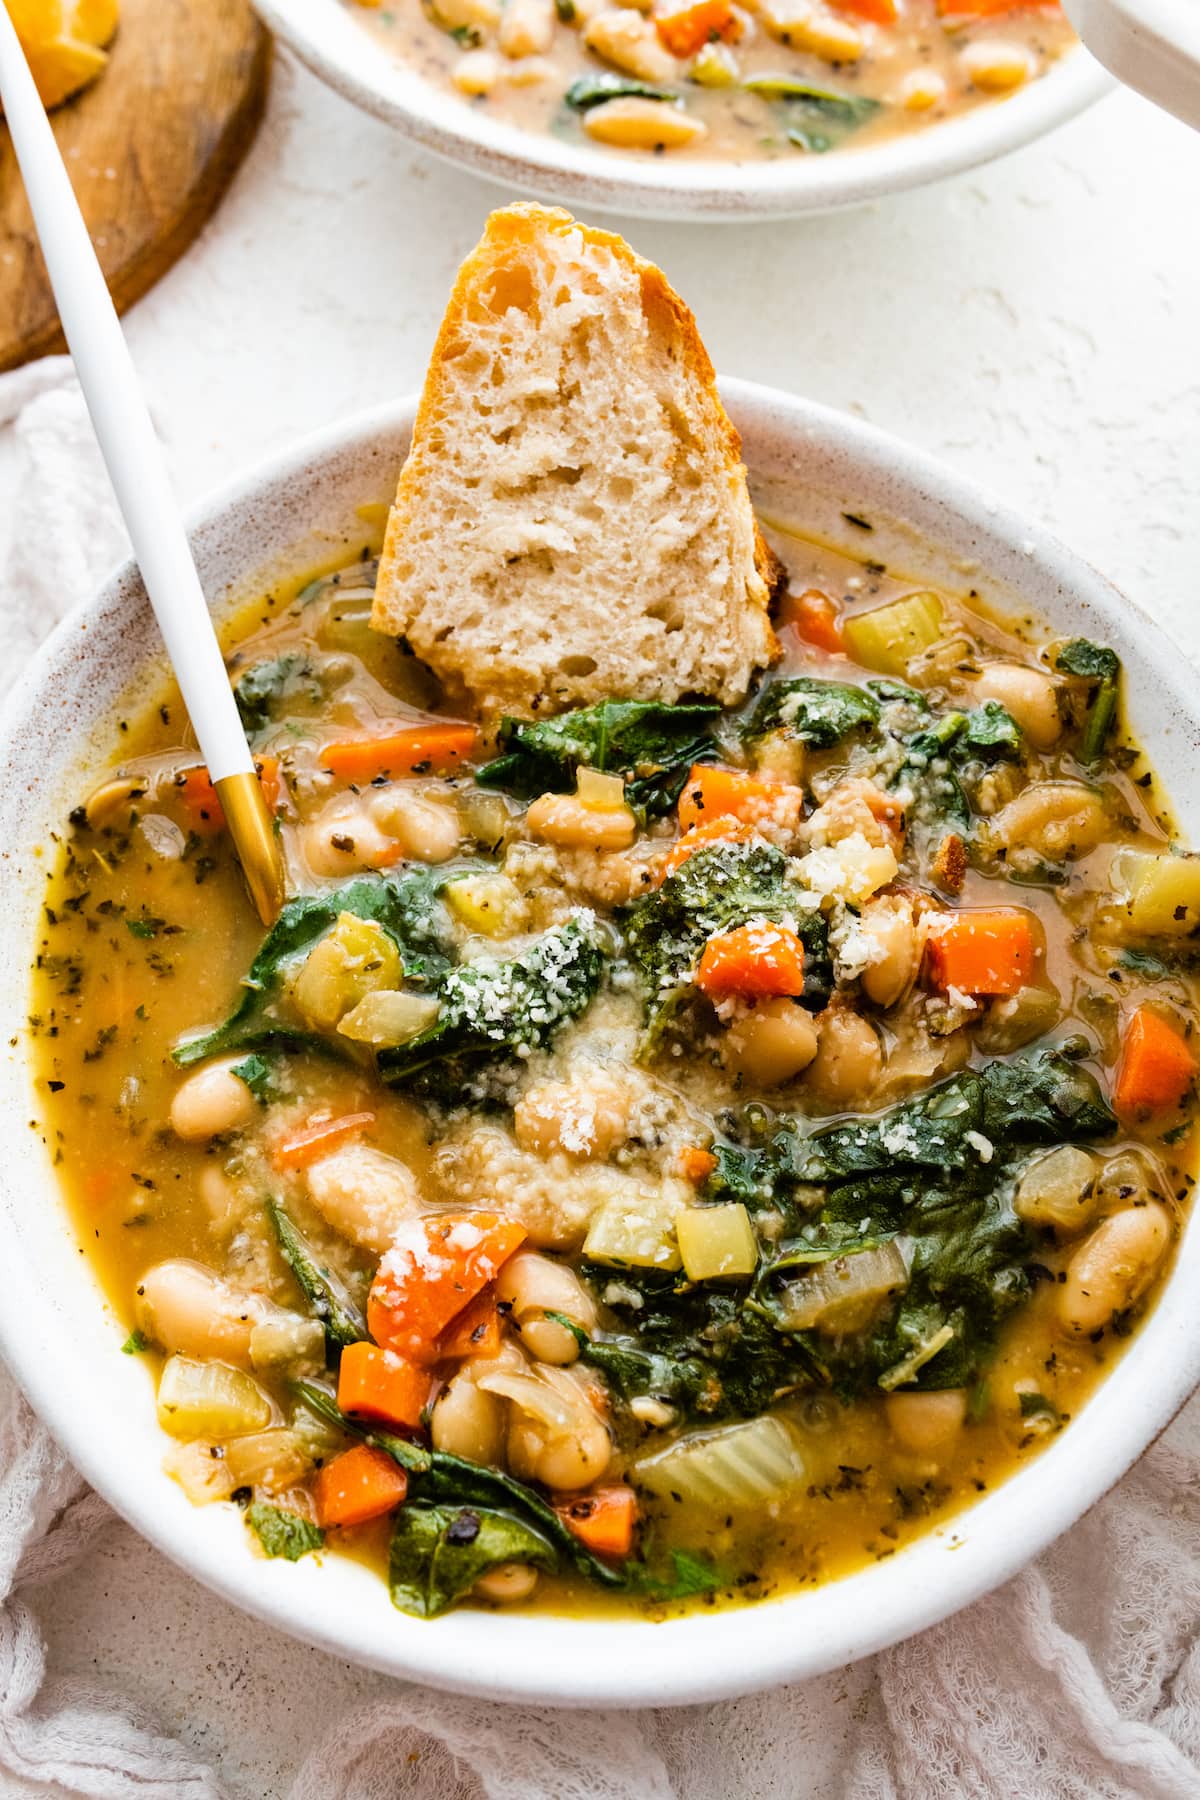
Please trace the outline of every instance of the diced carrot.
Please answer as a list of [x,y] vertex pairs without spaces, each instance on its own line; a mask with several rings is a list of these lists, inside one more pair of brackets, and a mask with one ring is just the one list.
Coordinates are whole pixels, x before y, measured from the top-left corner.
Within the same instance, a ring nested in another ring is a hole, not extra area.
[[934,984],[944,990],[954,988],[968,995],[1004,996],[1014,994],[1033,978],[1036,949],[1028,913],[1019,909],[975,909],[935,915],[931,922],[928,944],[929,972]]
[[318,1521],[324,1527],[352,1527],[390,1512],[406,1498],[407,1478],[404,1471],[384,1452],[368,1445],[357,1445],[343,1453],[319,1471],[314,1484],[314,1490]]
[[1125,1033],[1120,1064],[1113,1092],[1113,1105],[1121,1116],[1136,1117],[1161,1112],[1180,1105],[1196,1076],[1197,1065],[1186,1039],[1176,1027],[1143,1004],[1132,1014]]
[[272,1161],[277,1169],[301,1169],[329,1153],[340,1144],[370,1128],[375,1122],[376,1115],[369,1110],[317,1120],[280,1140],[272,1149]]
[[478,734],[474,726],[431,722],[386,735],[342,741],[326,745],[320,753],[321,766],[343,780],[355,784],[367,783],[382,775],[391,776],[452,772],[470,757],[476,746]]
[[720,818],[751,824],[775,812],[782,798],[802,798],[799,790],[780,783],[767,782],[740,771],[697,764],[692,767],[678,803],[678,822],[684,831]]
[[895,23],[899,15],[898,0],[831,0],[834,9],[840,12],[847,13],[874,23],[887,24]]
[[420,1425],[422,1413],[429,1399],[431,1383],[429,1372],[392,1351],[364,1342],[357,1342],[344,1347],[339,1364],[337,1397],[338,1407],[348,1415],[414,1429]]
[[696,1185],[702,1184],[717,1166],[717,1158],[710,1150],[688,1145],[680,1151],[678,1159],[679,1174]]
[[494,1291],[489,1286],[474,1298],[450,1323],[442,1334],[438,1347],[438,1359],[460,1360],[472,1357],[494,1357],[499,1354],[501,1339],[500,1315]]
[[817,589],[809,589],[798,595],[789,592],[783,599],[778,620],[781,627],[791,627],[808,642],[831,653],[845,653],[841,625],[840,610],[832,597]]
[[527,1236],[525,1226],[489,1212],[448,1214],[405,1221],[379,1265],[368,1299],[368,1329],[376,1342],[420,1362],[437,1360],[441,1334],[497,1273]]
[[[213,835],[225,829],[225,817],[214,786],[205,767],[201,766],[187,771],[177,778],[176,786],[190,819],[192,829],[201,836]],[[278,804],[280,789],[279,761],[270,755],[254,759],[268,811],[274,812]]]
[[753,834],[753,827],[749,825],[740,826],[730,819],[716,818],[688,830],[658,863],[658,885],[690,858],[697,850],[718,841],[733,843],[746,842]]
[[636,1495],[631,1487],[619,1484],[556,1502],[556,1510],[567,1527],[581,1542],[598,1555],[620,1558],[628,1556],[632,1550],[637,1511]]
[[796,933],[788,927],[767,922],[753,922],[710,938],[700,959],[695,978],[696,985],[713,999],[729,995],[754,996],[798,996],[804,989],[804,945]]
[[678,5],[655,15],[654,22],[661,42],[674,55],[682,59],[693,56],[707,43],[719,40],[730,41],[739,35],[738,21],[728,0],[692,0],[691,4]]

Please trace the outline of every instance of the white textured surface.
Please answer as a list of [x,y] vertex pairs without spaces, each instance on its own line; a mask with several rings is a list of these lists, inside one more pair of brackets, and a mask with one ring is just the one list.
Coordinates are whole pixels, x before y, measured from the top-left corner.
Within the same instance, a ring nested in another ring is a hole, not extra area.
[[[696,229],[643,224],[630,234],[691,300],[718,367],[851,409],[952,460],[1073,542],[1199,652],[1195,594],[1200,526],[1200,253],[1195,227],[1200,181],[1200,139],[1124,95],[1047,141],[980,175],[857,213],[799,225]],[[337,415],[418,385],[450,279],[498,192],[425,159],[285,65],[262,138],[218,221],[188,258],[130,317],[129,332],[186,499],[242,464]],[[136,1695],[217,1761],[231,1797],[260,1800],[280,1794],[305,1751],[339,1714],[389,1685],[248,1624],[116,1526],[90,1568],[68,1578],[45,1608],[53,1665]],[[835,1793],[842,1748],[865,1687],[862,1672],[846,1672],[791,1694],[812,1723],[800,1794]]]

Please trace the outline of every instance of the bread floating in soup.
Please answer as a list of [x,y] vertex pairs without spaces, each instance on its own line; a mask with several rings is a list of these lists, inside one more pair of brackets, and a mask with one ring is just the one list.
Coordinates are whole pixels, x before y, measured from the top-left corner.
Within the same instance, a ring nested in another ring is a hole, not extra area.
[[534,131],[637,155],[669,154],[672,159],[778,160],[865,146],[927,128],[1010,96],[1044,74],[1076,41],[1056,0],[1000,0],[650,0],[638,5],[599,0],[405,0],[382,9],[366,0],[345,0],[349,10],[391,56],[455,91],[484,115]]
[[[527,458],[528,481],[476,489],[477,562],[465,555],[449,498],[438,560],[417,557],[433,440],[456,454],[435,366],[381,569],[369,558],[261,596],[232,623],[228,670],[287,859],[290,898],[265,935],[243,890],[215,795],[188,741],[177,693],[121,725],[118,762],[73,814],[47,888],[31,1020],[46,1127],[81,1236],[128,1334],[113,1343],[153,1373],[166,1469],[196,1504],[243,1507],[250,1543],[277,1558],[343,1549],[376,1562],[398,1607],[428,1617],[459,1603],[634,1612],[755,1599],[839,1577],[946,1523],[1056,1438],[1089,1402],[1160,1288],[1192,1189],[1199,872],[1123,714],[1121,666],[1110,648],[906,579],[874,559],[871,518],[847,513],[843,548],[752,527],[730,427],[718,509],[727,536],[699,650],[683,617],[663,626],[670,560],[605,600],[613,640],[635,642],[638,609],[662,629],[662,687],[713,641],[721,605],[750,608],[712,681],[733,683],[748,640],[764,661],[733,696],[516,693],[519,659],[542,653],[520,595],[560,592],[546,565],[575,554],[563,491],[577,494],[583,543],[599,490],[563,478],[559,442],[576,434],[583,463],[605,453],[582,376],[530,399],[528,340],[486,337],[497,457]],[[613,405],[626,453],[622,407],[651,405],[638,384],[690,319],[617,242],[530,207],[498,216],[457,297],[464,318],[483,316],[500,271],[534,305],[540,265],[622,315],[641,348]],[[713,448],[693,426],[715,399],[704,359],[659,399],[676,445],[661,492],[605,513],[605,569],[629,555]],[[464,638],[415,650],[371,626],[373,609],[401,631],[450,567]],[[513,623],[508,666],[492,665],[464,584],[470,567]],[[518,520],[545,527],[550,493],[559,509],[526,574],[511,552]],[[446,329],[441,356],[474,356],[476,340]],[[624,277],[647,309],[637,326]]]

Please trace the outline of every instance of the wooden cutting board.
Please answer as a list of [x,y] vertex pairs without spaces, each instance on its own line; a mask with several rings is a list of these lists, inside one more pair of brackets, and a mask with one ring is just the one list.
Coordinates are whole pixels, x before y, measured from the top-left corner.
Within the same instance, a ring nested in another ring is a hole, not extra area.
[[[55,132],[118,311],[131,306],[184,253],[214,211],[251,141],[265,106],[271,43],[246,0],[122,0],[121,22],[105,71],[93,86],[51,114]],[[0,371],[64,347],[54,304],[8,134],[0,120]]]

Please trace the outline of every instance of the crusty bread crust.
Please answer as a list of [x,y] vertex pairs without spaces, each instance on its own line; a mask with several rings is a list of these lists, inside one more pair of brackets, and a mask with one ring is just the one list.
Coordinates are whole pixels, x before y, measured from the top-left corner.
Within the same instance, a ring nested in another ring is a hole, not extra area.
[[484,712],[553,710],[615,696],[671,700],[693,691],[734,703],[778,649],[767,615],[777,563],[754,523],[738,436],[719,399],[713,370],[690,311],[659,271],[613,233],[580,226],[563,210],[522,203],[492,213],[482,240],[460,268],[435,346],[387,530],[372,620],[377,629],[405,638],[458,698],[467,698]]

